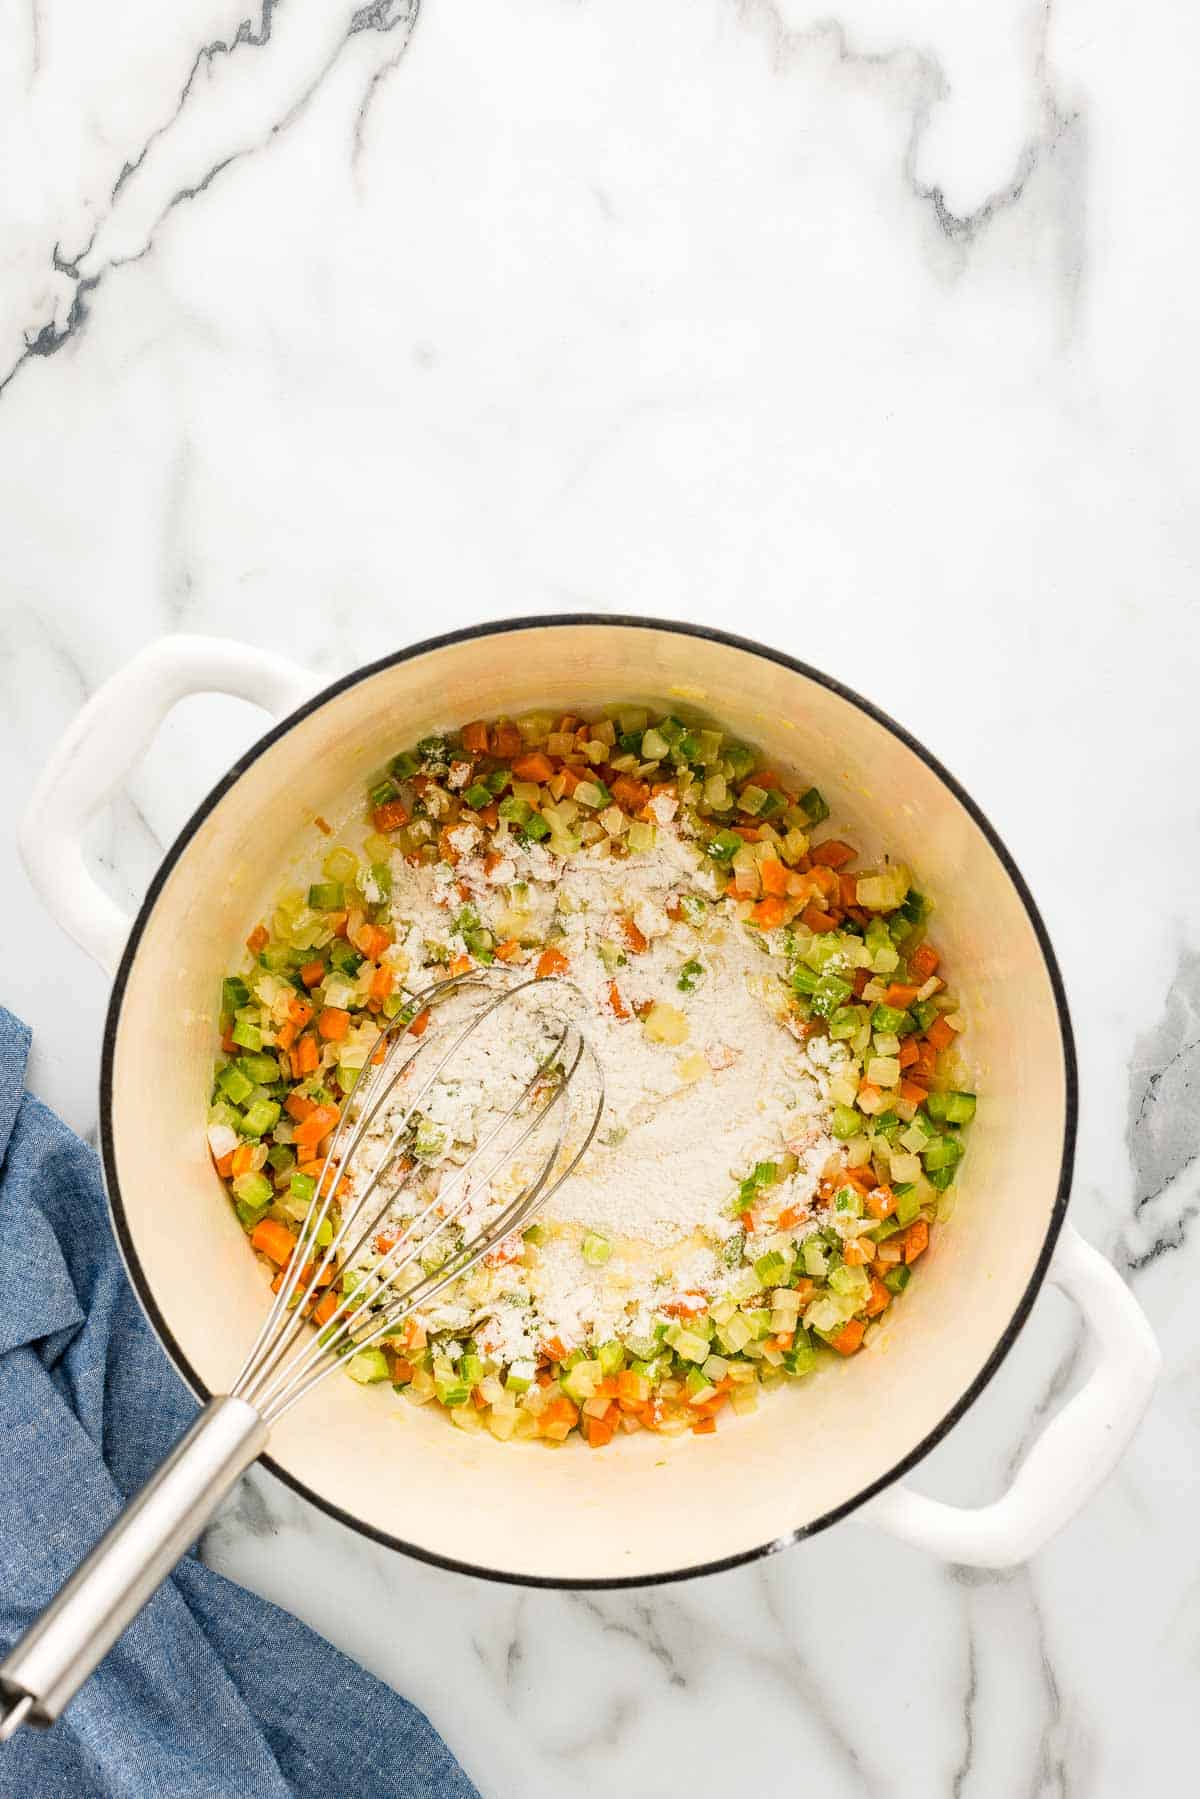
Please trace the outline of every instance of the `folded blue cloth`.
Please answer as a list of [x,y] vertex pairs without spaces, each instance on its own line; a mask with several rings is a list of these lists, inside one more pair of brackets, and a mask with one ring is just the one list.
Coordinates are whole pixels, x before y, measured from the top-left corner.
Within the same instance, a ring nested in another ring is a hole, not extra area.
[[[291,1617],[210,1570],[193,1555],[187,1556],[50,1731],[24,1730],[0,1750],[0,1793],[27,1799],[126,1796],[130,1799],[271,1799],[284,1795],[477,1799],[474,1789],[422,1714]],[[0,1007],[0,1644],[11,1645],[190,1423],[198,1407],[152,1335],[127,1282],[110,1229],[97,1158],[54,1114],[22,1091],[30,1032]]]

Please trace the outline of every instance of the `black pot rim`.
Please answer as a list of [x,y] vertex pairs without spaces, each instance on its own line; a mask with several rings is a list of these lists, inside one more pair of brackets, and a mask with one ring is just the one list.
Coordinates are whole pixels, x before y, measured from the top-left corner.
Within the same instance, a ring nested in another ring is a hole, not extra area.
[[330,684],[274,726],[230,768],[188,819],[156,872],[132,926],[113,985],[104,1031],[100,1086],[100,1148],[113,1226],[132,1286],[151,1325],[180,1376],[203,1401],[212,1397],[181,1349],[157,1303],[137,1256],[120,1189],[112,1127],[112,1084],[117,1031],[124,993],[137,950],[163,887],[197,831],[244,772],[290,729],[335,697],[388,668],[471,639],[545,628],[613,626],[656,631],[718,643],[769,660],[831,691],[886,729],[924,762],[965,809],[991,845],[1022,902],[1041,951],[1056,1005],[1064,1066],[1065,1096],[1062,1151],[1056,1195],[1038,1260],[1011,1317],[984,1367],[932,1430],[892,1468],[854,1496],[815,1519],[743,1552],[686,1567],[636,1576],[560,1578],[498,1570],[436,1553],[376,1528],[324,1498],[265,1454],[259,1460],[282,1482],[324,1512],[365,1537],[422,1562],[458,1573],[504,1584],[555,1590],[605,1590],[663,1585],[729,1570],[813,1537],[843,1519],[903,1477],[930,1453],[981,1395],[1009,1353],[1038,1295],[1064,1222],[1071,1184],[1078,1117],[1078,1077],[1073,1035],[1063,982],[1046,927],[1018,866],[986,814],[947,769],[905,727],[840,681],[781,651],[716,628],[678,621],[623,614],[567,613],[489,621],[425,639],[364,666]]

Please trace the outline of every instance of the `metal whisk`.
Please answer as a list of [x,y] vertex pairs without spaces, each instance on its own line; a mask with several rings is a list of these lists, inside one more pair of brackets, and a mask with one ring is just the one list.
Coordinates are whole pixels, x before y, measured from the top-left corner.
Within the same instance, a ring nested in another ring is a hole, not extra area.
[[[394,1333],[409,1313],[424,1306],[536,1213],[576,1167],[595,1135],[603,1109],[604,1075],[586,1039],[560,1003],[564,983],[497,967],[475,970],[415,994],[401,1019],[383,1027],[330,1140],[309,1206],[265,1321],[229,1394],[210,1399],[192,1427],[0,1665],[0,1742],[24,1725],[49,1726],[211,1518],[230,1489],[262,1452],[274,1424],[351,1355]],[[533,1072],[462,1163],[442,1178],[437,1194],[417,1207],[364,1279],[327,1311],[318,1328],[304,1328],[338,1270],[353,1268],[418,1172],[405,1153],[415,1115],[469,1044],[505,1007],[532,1003],[547,1040]],[[376,1126],[386,1142],[359,1193],[353,1193],[354,1165]],[[481,1207],[478,1196],[507,1171],[522,1182],[514,1197]],[[585,1057],[594,1075],[577,1119],[567,1101]],[[339,1194],[340,1223],[323,1249],[317,1240]],[[439,1027],[413,1035],[416,1007],[426,1010]],[[533,1166],[527,1178],[516,1158],[528,1144]],[[457,1002],[478,997],[464,1019],[456,1022]]]

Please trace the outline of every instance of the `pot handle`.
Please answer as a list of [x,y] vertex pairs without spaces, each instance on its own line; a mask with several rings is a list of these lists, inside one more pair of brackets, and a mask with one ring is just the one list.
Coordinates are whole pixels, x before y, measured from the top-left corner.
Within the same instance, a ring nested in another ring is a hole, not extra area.
[[314,675],[272,652],[231,640],[176,634],[147,646],[93,694],[66,732],[34,788],[17,833],[21,856],[35,890],[61,927],[110,974],[115,974],[132,921],[95,881],[83,856],[82,837],[89,820],[110,798],[147,749],[164,718],[180,700],[201,692],[220,692],[258,704],[277,719],[288,715],[319,686]]
[[992,1568],[1015,1566],[1032,1556],[1083,1507],[1116,1466],[1148,1404],[1161,1364],[1161,1353],[1143,1311],[1109,1262],[1067,1223],[1054,1254],[1048,1276],[1076,1303],[1098,1348],[1098,1361],[1085,1385],[1047,1425],[1024,1458],[1007,1491],[996,1502],[977,1508],[963,1508],[934,1500],[901,1485],[892,1486],[863,1509],[860,1515],[898,1538],[953,1562]]

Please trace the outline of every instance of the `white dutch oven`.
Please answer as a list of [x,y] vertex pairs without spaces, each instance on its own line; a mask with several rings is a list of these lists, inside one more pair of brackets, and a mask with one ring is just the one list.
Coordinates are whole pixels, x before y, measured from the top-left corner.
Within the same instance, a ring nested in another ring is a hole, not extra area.
[[[452,1430],[441,1415],[346,1381],[328,1381],[274,1430],[267,1465],[300,1493],[367,1536],[448,1567],[531,1584],[608,1585],[666,1580],[726,1567],[813,1534],[860,1506],[885,1530],[958,1561],[1000,1566],[1025,1558],[1066,1521],[1113,1468],[1149,1398],[1160,1356],[1143,1316],[1112,1268],[1065,1223],[1076,1119],[1075,1065],[1066,1002],[1046,932],[1019,872],[980,811],[921,745],[865,701],[786,656],[716,632],[634,619],[567,617],[492,625],[407,648],[318,692],[305,672],[246,645],[179,637],[150,647],[92,698],[56,754],[31,803],[22,849],[36,887],[63,925],[115,978],[104,1043],[100,1101],[103,1157],[115,1228],[133,1284],[169,1356],[198,1396],[226,1391],[263,1316],[267,1287],[214,1174],[203,1136],[221,974],[238,963],[245,936],[313,837],[311,820],[358,818],[365,776],[402,746],[439,726],[540,707],[569,712],[619,699],[696,706],[823,789],[844,832],[869,854],[888,845],[938,901],[937,935],[969,1015],[969,1049],[982,1096],[953,1223],[936,1235],[918,1279],[888,1316],[880,1345],[704,1438],[623,1437],[602,1455],[573,1444],[555,1453]],[[81,834],[179,699],[206,690],[255,700],[280,720],[207,797],[170,850],[133,925],[96,886],[81,855]],[[897,1484],[978,1396],[1010,1348],[1047,1274],[1079,1305],[1099,1351],[1088,1383],[1045,1429],[1002,1499],[975,1511],[935,1502]]]

